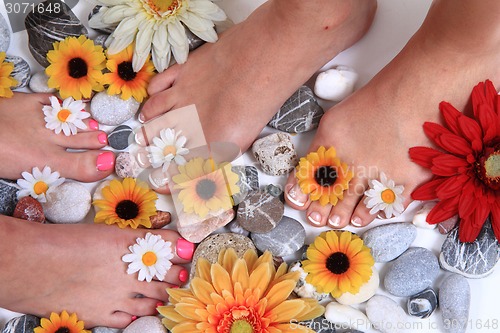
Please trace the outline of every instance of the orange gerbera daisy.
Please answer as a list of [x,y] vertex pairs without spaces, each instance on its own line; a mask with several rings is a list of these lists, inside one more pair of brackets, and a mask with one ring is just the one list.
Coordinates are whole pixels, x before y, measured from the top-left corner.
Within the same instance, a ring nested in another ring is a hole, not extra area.
[[342,200],[344,191],[348,189],[349,181],[353,178],[353,174],[346,164],[340,161],[336,156],[336,151],[334,147],[330,147],[327,151],[325,147],[321,146],[316,152],[311,152],[305,157],[301,158],[297,167],[296,176],[299,185],[303,193],[308,194],[311,200],[315,201],[319,200],[320,204],[324,206],[329,203],[335,206],[339,200]]
[[63,332],[68,333],[90,333],[90,331],[84,329],[84,322],[78,320],[77,315],[74,313],[70,315],[65,311],[62,311],[61,315],[56,313],[52,312],[49,319],[43,318],[41,320],[41,326],[35,328],[33,333],[59,333]]
[[147,95],[147,87],[149,82],[154,75],[154,65],[148,58],[141,69],[137,72],[135,72],[132,65],[132,61],[134,50],[134,45],[130,44],[129,46],[119,53],[113,55],[107,54],[108,58],[106,66],[110,72],[103,75],[103,85],[109,85],[107,91],[109,95],[121,94],[121,98],[126,100],[133,96],[137,101],[141,103]]
[[17,81],[10,76],[14,68],[14,64],[9,62],[5,61],[6,56],[6,52],[0,52],[0,97],[4,97],[9,98],[13,96],[13,92],[12,92],[11,88],[17,86]]
[[99,209],[96,214],[94,220],[96,223],[117,224],[121,229],[129,226],[134,229],[141,225],[150,229],[151,225],[150,217],[157,214],[155,203],[157,199],[157,194],[147,187],[145,183],[137,181],[132,178],[126,178],[121,182],[115,179],[110,182],[110,184],[102,189],[102,193],[103,199],[94,200],[93,204]]
[[335,299],[346,292],[353,294],[358,293],[361,286],[369,280],[372,273],[372,268],[374,261],[369,248],[365,246],[361,238],[351,232],[345,231],[337,231],[333,230],[321,233],[307,249],[307,259],[302,262],[304,271],[308,273],[306,281],[316,287],[319,292],[330,293]]
[[47,58],[50,64],[46,69],[46,73],[49,77],[48,82],[48,87],[58,89],[62,98],[72,97],[76,100],[80,100],[83,98],[90,98],[93,91],[101,91],[104,89],[101,83],[102,79],[102,71],[105,67],[105,58],[102,46],[94,45],[94,42],[83,35],[77,38],[72,36],[68,37],[62,41],[53,43],[54,49],[47,52]]
[[315,318],[324,313],[324,308],[313,299],[300,298],[287,300],[296,285],[300,272],[287,272],[287,266],[284,262],[276,271],[271,253],[266,251],[262,256],[258,257],[255,251],[249,249],[242,258],[238,258],[234,249],[230,248],[222,250],[217,263],[211,265],[205,258],[200,258],[196,267],[195,277],[191,280],[189,289],[167,289],[171,305],[159,307],[158,311],[164,316],[163,323],[172,333],[190,333],[194,332],[205,333],[267,333],[304,332],[314,333],[312,329],[296,324],[298,322]]

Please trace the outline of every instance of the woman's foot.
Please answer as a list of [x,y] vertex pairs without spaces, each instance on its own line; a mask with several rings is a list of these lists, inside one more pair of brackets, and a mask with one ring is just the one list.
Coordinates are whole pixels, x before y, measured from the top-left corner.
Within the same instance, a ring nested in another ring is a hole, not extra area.
[[191,54],[186,64],[173,66],[153,79],[149,88],[150,98],[143,107],[140,119],[149,120],[167,111],[192,104],[196,105],[207,141],[223,141],[236,143],[244,152],[290,95],[324,64],[361,38],[371,24],[376,7],[376,0],[317,0],[313,1],[293,0],[270,0],[255,11],[248,19],[225,32],[217,43],[204,45]]
[[[87,327],[102,326],[123,328],[129,324],[135,316],[157,315],[156,308],[160,303],[168,302],[168,295],[164,289],[185,283],[189,274],[181,264],[189,262],[193,256],[194,245],[182,239],[176,232],[168,230],[145,230],[119,229],[114,226],[87,224],[65,225],[33,223],[0,216],[0,253],[0,266],[2,270],[0,277],[0,307],[23,313],[28,313],[47,318],[53,312],[59,313],[63,310],[77,314]],[[136,238],[145,236],[148,231],[162,236],[163,240],[172,242],[172,250],[175,256],[172,260],[174,264],[165,277],[163,282],[153,280],[149,283],[138,280],[137,273],[130,275],[126,273],[127,264],[122,261],[122,256],[129,252],[128,247],[136,242]]]
[[440,122],[438,106],[441,101],[448,101],[461,111],[467,104],[473,87],[479,82],[489,79],[498,84],[500,80],[500,60],[497,55],[500,51],[500,3],[495,1],[455,0],[438,0],[433,3],[422,26],[396,58],[369,83],[350,97],[327,112],[322,119],[316,135],[309,150],[314,151],[320,146],[334,146],[340,159],[353,167],[354,177],[344,199],[335,206],[322,206],[317,202],[312,202],[299,190],[295,177],[291,175],[286,186],[288,204],[296,209],[303,210],[312,226],[328,226],[341,229],[350,223],[355,226],[365,226],[375,218],[365,206],[363,198],[369,179],[378,179],[379,172],[383,172],[397,184],[404,185],[405,207],[411,200],[411,192],[420,184],[429,179],[430,173],[409,160],[408,149],[413,146],[432,146],[422,129],[423,122]]
[[[13,98],[0,98],[0,141],[2,145],[0,156],[2,167],[0,171],[0,178],[15,179],[21,178],[21,172],[26,171],[31,172],[33,167],[38,167],[41,171],[46,164],[54,171],[58,171],[62,177],[88,182],[95,181],[106,177],[114,171],[114,153],[99,150],[107,145],[107,137],[105,132],[98,130],[98,124],[93,120],[86,119],[87,130],[80,130],[76,135],[66,136],[62,133],[56,134],[45,127],[44,115],[42,111],[43,105],[50,105],[49,94],[31,94],[15,93]],[[86,150],[83,152],[68,152],[67,148]]]

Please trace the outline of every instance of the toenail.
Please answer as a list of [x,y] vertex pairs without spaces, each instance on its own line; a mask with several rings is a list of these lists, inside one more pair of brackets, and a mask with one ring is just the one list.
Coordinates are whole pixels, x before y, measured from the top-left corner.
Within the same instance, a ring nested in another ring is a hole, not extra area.
[[145,122],[145,118],[143,114],[141,112],[138,116],[138,120],[140,123],[144,123]]
[[135,316],[135,315],[131,317],[131,320],[134,321],[138,319],[138,316]]
[[89,128],[93,130],[97,130],[99,129],[99,125],[98,122],[92,119],[89,122]]
[[340,226],[341,221],[340,216],[336,215],[334,215],[328,220],[328,224],[333,227],[335,228],[339,228]]
[[356,227],[360,227],[362,226],[362,222],[361,218],[357,217],[353,217],[351,220],[351,224]]
[[102,144],[107,144],[107,135],[104,133],[100,133],[98,136],[98,141]]
[[114,158],[114,154],[111,152],[105,152],[98,155],[96,163],[97,169],[99,171],[108,171],[114,168],[115,159]]
[[319,226],[321,223],[321,219],[322,217],[320,213],[316,212],[311,212],[308,216],[309,221],[313,224],[317,226]]
[[189,276],[188,271],[186,269],[182,269],[179,273],[179,277],[178,275],[179,281],[181,281],[183,283],[187,281]]
[[305,202],[304,202],[298,199],[301,197],[301,193],[302,193],[298,184],[297,184],[290,188],[290,189],[287,193],[287,197],[290,202],[297,206],[301,207],[305,205]]
[[183,238],[179,238],[177,241],[176,250],[177,255],[181,258],[187,260],[191,260],[194,252],[195,247],[194,243],[192,243],[188,241]]
[[164,306],[165,304],[162,302],[158,302],[156,305],[156,307]]

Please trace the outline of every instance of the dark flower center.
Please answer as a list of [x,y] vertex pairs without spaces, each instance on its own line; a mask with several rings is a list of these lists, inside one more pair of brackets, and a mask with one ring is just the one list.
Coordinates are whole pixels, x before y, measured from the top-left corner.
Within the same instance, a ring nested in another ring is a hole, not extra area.
[[483,182],[488,187],[493,190],[500,190],[500,146],[495,149],[489,148],[481,158],[479,158],[476,164],[476,172],[478,176]]
[[139,206],[134,202],[130,200],[124,200],[120,202],[116,205],[115,211],[116,213],[121,219],[128,220],[136,218],[139,214]]
[[133,69],[132,64],[133,63],[124,61],[118,65],[118,73],[119,77],[125,81],[132,81],[137,75],[137,74]]
[[209,179],[203,179],[197,183],[196,188],[196,192],[200,198],[204,199],[202,200],[207,200],[211,199],[214,195],[216,191],[216,186],[215,182]]
[[341,252],[335,252],[328,257],[326,261],[326,267],[328,270],[334,274],[342,274],[348,271],[350,264],[349,259],[345,253]]
[[316,182],[321,186],[327,187],[332,185],[336,182],[337,178],[337,170],[334,168],[330,166],[320,166],[316,171],[314,177]]
[[70,330],[66,327],[61,327],[57,329],[54,333],[70,333]]
[[86,76],[88,72],[88,68],[87,64],[83,59],[79,58],[72,58],[68,63],[68,67],[69,75],[73,78],[77,79]]

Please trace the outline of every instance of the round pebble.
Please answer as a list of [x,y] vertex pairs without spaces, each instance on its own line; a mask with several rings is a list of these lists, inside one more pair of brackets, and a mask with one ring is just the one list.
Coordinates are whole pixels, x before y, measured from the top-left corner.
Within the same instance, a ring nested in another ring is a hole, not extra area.
[[122,329],[118,329],[114,328],[105,327],[99,326],[101,327],[94,327],[91,332],[94,333],[118,333],[122,332]]
[[49,88],[48,85],[48,77],[45,72],[46,71],[40,71],[42,72],[37,72],[33,74],[29,82],[29,87],[33,92],[38,93],[55,93],[57,90],[54,88]]
[[268,174],[274,176],[278,176],[287,174],[294,169],[298,162],[296,151],[289,134],[283,133],[274,133],[260,139],[256,140],[252,146],[253,155],[260,164],[263,171]]
[[374,296],[378,288],[380,283],[379,274],[375,267],[372,267],[372,274],[369,280],[364,284],[360,287],[359,291],[355,294],[348,292],[343,293],[340,297],[336,298],[336,301],[342,304],[347,305],[361,304],[367,301]]
[[363,329],[370,326],[370,322],[367,316],[362,312],[352,307],[347,305],[343,305],[336,302],[330,302],[326,307],[324,317],[331,323],[335,324],[336,327],[357,329]]
[[126,327],[123,331],[123,333],[167,333],[167,330],[162,323],[160,318],[155,316],[144,316],[146,317],[141,317],[135,320]]
[[470,287],[466,278],[457,274],[453,274],[446,277],[442,283],[439,290],[439,305],[446,332],[451,333],[462,333],[466,332],[468,321],[470,306],[470,301],[471,297],[470,292]]
[[17,196],[18,189],[17,184],[13,182],[8,180],[0,179],[0,214],[9,216],[13,215],[17,202],[18,201]]
[[306,282],[306,278],[308,273],[303,270],[302,266],[301,261],[294,261],[289,267],[289,271],[292,272],[298,271],[300,274],[299,279],[296,286],[293,291],[298,296],[302,298],[311,298],[315,299],[319,302],[323,301],[329,297],[329,293],[319,293],[313,285]]
[[412,220],[412,223],[416,226],[420,228],[427,229],[435,229],[437,225],[438,224],[431,224],[426,221],[427,217],[431,210],[435,207],[436,203],[435,201],[427,201],[429,202],[424,202],[421,208],[417,211]]
[[90,210],[91,206],[91,195],[88,189],[82,184],[75,182],[65,182],[57,187],[57,189],[47,195],[47,202],[42,204],[47,220],[56,223],[69,224],[81,222],[86,216]]
[[13,318],[6,323],[1,333],[20,333],[33,332],[36,327],[40,326],[40,318],[33,315],[25,315]]
[[122,152],[117,154],[115,162],[115,171],[118,177],[122,178],[126,178],[128,177],[133,178],[137,178],[143,169],[140,166],[133,155],[128,152]]
[[336,326],[335,324],[330,322],[323,316],[319,316],[314,319],[297,323],[297,325],[300,325],[306,327],[314,332],[319,333],[335,333],[336,331]]
[[132,118],[139,109],[140,103],[138,102],[132,97],[127,100],[123,100],[119,95],[108,95],[107,92],[101,92],[93,96],[90,107],[90,112],[93,118],[101,124],[113,126],[119,125]]
[[129,145],[131,141],[130,138],[133,132],[131,127],[126,125],[121,125],[113,129],[113,130],[108,136],[108,145],[117,150],[122,150],[126,149]]
[[253,192],[248,194],[246,198],[240,203],[238,207],[236,220],[242,228],[253,233],[265,233],[274,229],[280,222],[284,213],[284,204],[277,198],[265,192]]
[[344,99],[354,91],[354,86],[358,78],[358,74],[351,68],[346,66],[338,66],[321,73],[317,77],[314,88],[314,91],[317,96],[323,99],[338,102],[342,101]]
[[14,68],[11,74],[12,77],[17,81],[17,85],[12,89],[17,89],[27,87],[30,80],[31,72],[30,67],[27,61],[21,57],[17,56],[6,56],[5,62],[6,61],[14,64]]
[[362,238],[366,246],[370,248],[373,257],[376,262],[387,262],[396,258],[409,248],[411,244],[415,239],[417,235],[417,230],[415,226],[410,223],[405,223],[400,222],[396,223],[391,223],[375,227],[365,232],[362,236]]
[[6,20],[2,14],[0,14],[0,52],[6,52],[8,49],[10,44],[11,36],[11,31],[9,27],[9,25]]
[[408,313],[409,315],[421,318],[426,318],[430,316],[434,312],[438,305],[438,301],[436,292],[433,289],[429,288],[417,294],[412,296],[408,299],[407,306]]
[[408,317],[404,311],[394,300],[382,295],[375,295],[366,303],[366,313],[368,318],[375,328],[376,329],[383,333],[401,333],[405,332],[405,324],[408,320]]
[[150,217],[151,225],[151,229],[161,229],[167,225],[170,224],[171,220],[171,213],[169,212],[161,211],[157,211],[156,215]]
[[41,203],[35,199],[29,196],[20,198],[14,210],[13,217],[29,221],[37,222],[42,223],[45,221],[45,217]]

